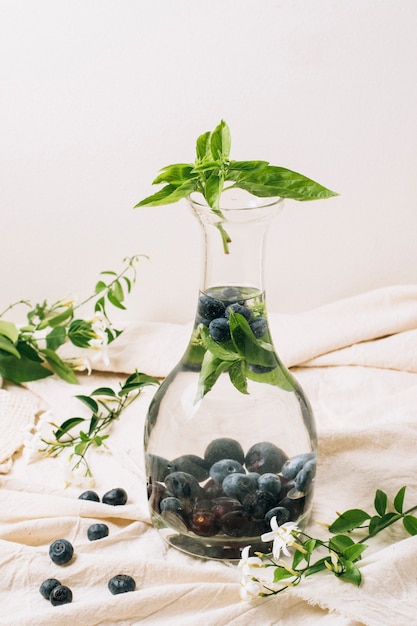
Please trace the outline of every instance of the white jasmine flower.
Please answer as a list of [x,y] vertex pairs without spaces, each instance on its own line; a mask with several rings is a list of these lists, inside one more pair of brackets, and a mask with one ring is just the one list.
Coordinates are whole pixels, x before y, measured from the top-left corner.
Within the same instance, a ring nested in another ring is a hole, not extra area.
[[256,556],[249,557],[250,546],[249,545],[242,549],[241,555],[241,559],[238,564],[238,567],[241,567],[244,575],[251,575],[251,569],[264,567],[262,559]]
[[71,359],[67,359],[68,364],[73,370],[78,371],[87,371],[88,375],[90,375],[92,371],[92,367],[89,358],[82,356]]
[[271,531],[264,533],[261,537],[262,541],[267,542],[273,541],[273,555],[276,560],[280,559],[281,550],[286,557],[291,556],[288,547],[302,547],[295,542],[293,533],[299,531],[298,526],[293,522],[288,522],[278,526],[277,519],[274,515],[270,521]]
[[251,601],[258,597],[261,597],[265,590],[263,586],[259,581],[255,580],[248,576],[244,576],[240,582],[240,595],[241,599],[247,601]]

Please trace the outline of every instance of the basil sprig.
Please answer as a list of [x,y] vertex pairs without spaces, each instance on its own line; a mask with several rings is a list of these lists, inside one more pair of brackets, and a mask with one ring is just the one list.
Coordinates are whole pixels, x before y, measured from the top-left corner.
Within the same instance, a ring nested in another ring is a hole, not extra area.
[[278,360],[272,344],[266,341],[256,338],[244,316],[238,313],[230,311],[229,321],[231,338],[228,342],[220,344],[211,338],[207,327],[201,324],[199,328],[199,338],[205,350],[200,372],[197,399],[202,398],[214,385],[222,373],[227,371],[231,382],[238,391],[247,394],[247,383],[248,379],[277,386],[288,391],[294,390],[295,383],[290,373]]
[[258,197],[278,197],[303,201],[329,198],[338,194],[301,174],[285,168],[271,165],[266,161],[259,160],[249,161],[230,161],[231,137],[228,125],[223,119],[212,132],[208,131],[198,137],[196,143],[196,158],[193,164],[178,163],[166,166],[161,169],[153,184],[165,184],[162,188],[154,194],[140,201],[134,208],[148,206],[158,206],[173,203],[187,197],[193,192],[201,193],[212,210],[220,219],[216,225],[222,236],[224,252],[228,253],[230,240],[222,225],[223,216],[220,209],[221,194],[227,189],[240,188]]

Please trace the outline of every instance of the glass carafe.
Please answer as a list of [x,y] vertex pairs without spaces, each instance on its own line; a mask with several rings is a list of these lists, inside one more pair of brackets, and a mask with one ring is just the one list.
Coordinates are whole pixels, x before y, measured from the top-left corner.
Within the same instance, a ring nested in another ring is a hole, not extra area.
[[279,525],[287,521],[294,521],[302,527],[310,514],[315,473],[317,444],[314,419],[310,405],[301,387],[278,357],[269,330],[264,287],[264,247],[269,224],[282,208],[283,199],[257,198],[239,189],[222,193],[220,209],[214,211],[198,196],[190,198],[190,205],[201,226],[203,235],[203,252],[201,280],[193,332],[182,359],[162,383],[151,402],[146,420],[144,441],[149,503],[152,522],[169,544],[194,556],[219,559],[239,559],[242,548],[250,543],[254,550],[265,552],[271,547],[261,541],[262,534],[270,530],[270,519],[275,516]]

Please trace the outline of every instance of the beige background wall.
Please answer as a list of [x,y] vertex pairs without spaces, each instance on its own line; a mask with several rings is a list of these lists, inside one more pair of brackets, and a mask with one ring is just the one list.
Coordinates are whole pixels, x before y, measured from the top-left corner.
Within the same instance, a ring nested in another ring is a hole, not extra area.
[[125,256],[143,252],[152,258],[140,266],[138,286],[128,302],[127,318],[184,321],[193,317],[199,278],[199,230],[184,204],[153,209],[132,210],[134,203],[152,191],[150,184],[161,165],[193,160],[195,137],[225,119],[232,130],[234,159],[265,159],[304,173],[341,193],[339,199],[303,204],[289,202],[271,229],[267,260],[267,284],[270,309],[283,312],[301,311],[338,298],[385,285],[417,282],[417,211],[416,200],[417,156],[417,2],[411,0],[166,0],[0,0],[0,277],[0,311],[17,298],[54,299],[70,292],[87,296],[102,269],[118,269]]

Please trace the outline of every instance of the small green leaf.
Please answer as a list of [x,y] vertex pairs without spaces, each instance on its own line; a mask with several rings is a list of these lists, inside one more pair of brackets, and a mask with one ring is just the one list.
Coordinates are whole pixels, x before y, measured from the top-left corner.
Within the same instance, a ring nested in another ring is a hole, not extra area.
[[305,577],[315,574],[322,571],[327,570],[325,563],[326,559],[327,558],[323,558],[310,565],[308,568],[305,572]]
[[188,196],[196,187],[196,180],[187,181],[181,185],[176,185],[168,184],[159,191],[136,204],[134,208],[149,206],[159,206],[174,203]]
[[360,509],[352,509],[343,513],[330,525],[329,530],[332,533],[339,533],[348,532],[355,529],[360,527],[365,521],[371,518],[369,514],[364,511]]
[[196,143],[196,153],[197,161],[202,161],[208,158],[212,158],[210,140],[211,136],[211,132],[207,131],[198,137]]
[[0,335],[0,351],[2,351],[13,355],[20,360],[20,356],[21,356],[19,352],[16,348],[14,344],[8,337]]
[[345,561],[345,571],[339,575],[340,578],[347,581],[352,583],[358,586],[360,586],[362,578],[360,571],[356,565],[350,561]]
[[73,317],[73,308],[74,307],[70,306],[59,314],[55,316],[45,320],[38,326],[39,329],[46,328],[48,325],[52,328],[60,325],[64,322]]
[[88,442],[82,441],[74,446],[74,453],[77,455],[82,456],[86,450]]
[[211,144],[211,151],[214,159],[220,159],[224,160],[228,158],[230,154],[231,144],[231,140],[230,131],[228,126],[224,120],[222,120],[212,133],[210,138]]
[[80,417],[73,417],[64,421],[54,433],[56,439],[58,440],[64,435],[68,433],[71,429],[85,421],[85,419]]
[[403,518],[403,523],[404,527],[409,534],[413,536],[417,534],[417,519],[415,516],[407,515]]
[[398,492],[395,497],[393,502],[395,510],[399,513],[402,514],[403,510],[403,506],[406,488],[406,486],[403,486]]
[[377,489],[376,492],[374,501],[374,505],[375,509],[380,516],[382,516],[385,514],[387,505],[388,497],[387,499],[387,494],[381,490]]
[[104,396],[115,397],[116,395],[115,391],[111,388],[107,387],[101,387],[96,389],[89,395],[94,396]]
[[126,308],[122,303],[116,296],[113,290],[109,290],[107,293],[107,298],[110,303],[117,308],[121,309],[126,310]]
[[368,545],[356,543],[346,548],[343,553],[347,561],[355,562],[359,559],[363,552],[367,549]]
[[336,552],[342,553],[350,546],[356,544],[350,537],[346,535],[338,534],[331,538],[329,542],[329,548]]
[[103,281],[98,281],[96,284],[95,289],[95,293],[99,293],[103,291],[107,288],[107,284]]
[[45,357],[46,360],[58,376],[67,382],[73,384],[77,384],[78,381],[74,372],[69,366],[65,364],[59,356],[52,350],[45,349],[40,351]]
[[292,569],[296,569],[301,562],[306,558],[306,555],[301,552],[302,551],[295,550],[294,552],[292,564]]
[[10,340],[14,345],[17,341],[19,336],[19,331],[17,327],[14,323],[6,321],[0,320],[0,336],[2,335]]
[[62,345],[65,343],[67,336],[67,332],[64,326],[58,326],[53,328],[50,333],[46,337],[46,344],[47,348],[55,351]]
[[124,297],[124,292],[121,283],[117,280],[113,285],[112,287],[112,291],[114,295],[119,302],[123,302],[125,295]]
[[88,407],[93,413],[97,413],[99,409],[97,402],[92,398],[90,396],[82,395],[76,395],[75,397]]
[[197,176],[193,171],[193,164],[174,164],[165,167],[160,170],[160,172],[153,182],[153,184],[169,183],[177,186],[193,178],[196,178]]
[[208,204],[214,211],[219,212],[220,208],[220,196],[223,189],[224,181],[223,177],[214,170],[210,175],[206,181],[205,192],[205,197]]
[[77,319],[72,321],[68,329],[68,338],[70,342],[74,345],[78,347],[85,348],[89,348],[89,341],[97,337],[92,327],[92,323],[82,319]]
[[235,388],[242,393],[248,394],[246,377],[245,370],[245,365],[243,361],[239,360],[232,363],[228,369],[230,379]]
[[281,581],[279,580],[284,580],[288,578],[292,578],[294,575],[282,566],[277,566],[274,570],[274,575],[273,582],[275,583]]

